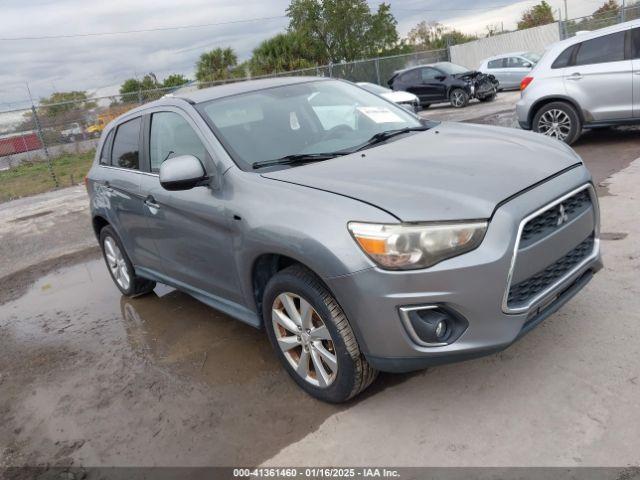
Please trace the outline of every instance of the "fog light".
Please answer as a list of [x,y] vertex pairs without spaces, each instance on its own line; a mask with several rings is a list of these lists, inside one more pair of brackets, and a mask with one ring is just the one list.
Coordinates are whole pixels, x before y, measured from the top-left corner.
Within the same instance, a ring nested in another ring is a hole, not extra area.
[[440,340],[445,338],[447,333],[447,325],[446,321],[443,320],[439,322],[438,323],[435,330],[436,337]]
[[435,347],[448,345],[456,341],[468,327],[468,323],[465,318],[460,315],[453,310],[443,305],[424,305],[422,306],[407,306],[399,308],[400,317],[408,334],[415,343],[421,346],[430,347]]

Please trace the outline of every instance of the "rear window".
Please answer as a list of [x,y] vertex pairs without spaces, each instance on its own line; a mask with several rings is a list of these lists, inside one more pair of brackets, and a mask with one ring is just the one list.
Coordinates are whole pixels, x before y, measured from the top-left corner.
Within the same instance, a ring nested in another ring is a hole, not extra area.
[[621,61],[625,59],[624,48],[625,40],[625,32],[623,31],[586,41],[580,44],[575,63],[577,65],[585,65],[612,62]]
[[505,59],[497,59],[488,62],[488,68],[491,69],[495,69],[504,68]]
[[139,146],[141,118],[139,117],[121,124],[117,129],[112,149],[112,165],[129,169],[139,170]]
[[633,29],[631,33],[632,37],[632,55],[634,59],[636,59],[640,58],[640,28],[635,28],[637,29]]
[[552,66],[553,69],[564,68],[570,65],[573,53],[577,45],[572,45],[563,51],[554,62]]

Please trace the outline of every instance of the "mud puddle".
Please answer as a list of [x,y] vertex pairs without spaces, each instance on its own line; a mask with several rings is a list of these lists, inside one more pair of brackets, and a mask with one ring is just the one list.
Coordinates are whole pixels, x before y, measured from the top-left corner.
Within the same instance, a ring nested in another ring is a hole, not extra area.
[[39,278],[22,297],[0,306],[0,465],[255,465],[317,428],[328,416],[342,408],[317,402],[299,390],[280,367],[264,333],[236,321],[175,290],[160,285],[153,294],[133,300],[122,297],[112,283],[101,260],[93,260]]

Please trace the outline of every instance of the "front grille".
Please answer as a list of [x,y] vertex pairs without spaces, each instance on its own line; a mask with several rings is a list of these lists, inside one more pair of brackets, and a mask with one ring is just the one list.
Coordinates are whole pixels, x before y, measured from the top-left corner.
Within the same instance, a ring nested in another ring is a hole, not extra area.
[[592,234],[567,254],[546,268],[523,281],[511,286],[508,296],[508,308],[518,308],[524,305],[527,305],[529,301],[548,288],[555,282],[569,272],[579,264],[593,252],[595,239],[593,234]]
[[548,236],[563,226],[577,217],[592,206],[589,190],[585,189],[529,221],[525,226],[522,232],[520,242],[520,248],[524,248]]

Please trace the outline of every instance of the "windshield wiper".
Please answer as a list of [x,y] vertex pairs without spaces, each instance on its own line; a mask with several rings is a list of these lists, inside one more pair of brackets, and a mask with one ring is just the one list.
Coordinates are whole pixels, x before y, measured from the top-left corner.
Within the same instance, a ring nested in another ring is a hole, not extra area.
[[251,165],[253,169],[258,169],[276,165],[289,165],[303,163],[307,163],[327,160],[350,153],[351,152],[340,152],[315,153],[303,154],[294,154],[285,156],[277,159],[255,162]]
[[399,129],[380,132],[374,135],[368,140],[363,144],[357,147],[354,151],[359,151],[370,147],[377,144],[385,141],[395,136],[411,132],[424,131],[428,130],[432,127],[424,125],[417,127],[410,127]]

